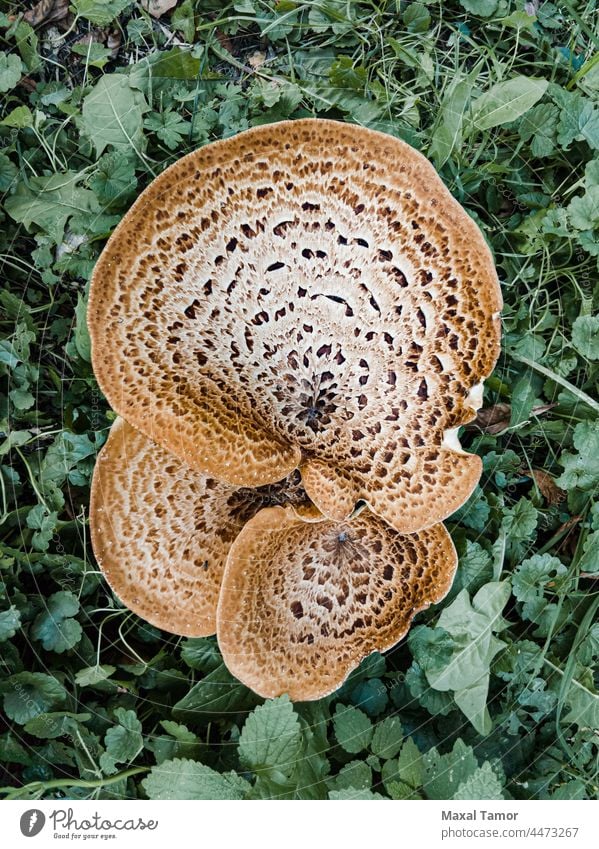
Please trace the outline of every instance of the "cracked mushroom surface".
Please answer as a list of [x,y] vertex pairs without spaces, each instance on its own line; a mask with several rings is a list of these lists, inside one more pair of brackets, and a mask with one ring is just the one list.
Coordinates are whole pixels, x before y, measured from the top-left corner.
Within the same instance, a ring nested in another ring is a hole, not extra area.
[[451,538],[442,524],[411,535],[401,535],[365,508],[347,523],[327,519],[308,502],[297,470],[282,482],[254,489],[240,488],[203,476],[121,419],[116,421],[94,469],[90,514],[92,541],[98,564],[118,598],[146,621],[171,633],[188,636],[207,636],[216,632],[224,660],[232,674],[264,698],[286,693],[294,700],[315,700],[335,690],[367,654],[390,648],[405,635],[415,614],[446,596],[458,562]]
[[483,379],[491,373],[499,352],[501,296],[491,254],[477,226],[446,189],[430,162],[402,141],[358,126],[315,118],[258,127],[199,149],[173,164],[143,192],[114,232],[94,269],[88,311],[94,370],[111,405],[127,421],[200,472],[235,486],[254,487],[280,481],[299,467],[307,494],[328,519],[347,520],[359,499],[400,532],[410,533],[442,521],[467,499],[481,475],[481,460],[460,450],[456,429],[473,419],[481,400]]
[[172,633],[188,636],[206,636],[216,633],[216,609],[225,562],[231,545],[246,522],[263,507],[284,504],[308,511],[307,500],[298,471],[281,482],[254,489],[236,487],[210,478],[191,468],[121,419],[117,419],[97,460],[92,481],[90,508],[90,531],[96,559],[110,586],[125,605],[151,624]]

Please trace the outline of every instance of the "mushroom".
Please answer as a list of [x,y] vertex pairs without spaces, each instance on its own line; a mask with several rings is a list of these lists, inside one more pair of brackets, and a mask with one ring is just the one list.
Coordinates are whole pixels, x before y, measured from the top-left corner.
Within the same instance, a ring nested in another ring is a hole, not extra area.
[[223,657],[231,673],[264,698],[286,693],[294,700],[315,700],[335,690],[367,654],[390,648],[405,635],[415,614],[446,595],[458,562],[451,538],[441,523],[412,535],[401,535],[367,509],[359,509],[349,522],[327,519],[309,503],[296,471],[283,482],[254,489],[241,488],[208,478],[150,440],[123,420],[116,421],[95,466],[90,511],[92,541],[98,563],[117,596],[132,610],[159,628],[182,636],[217,634]]
[[455,511],[469,497],[481,474],[481,459],[461,451],[456,430],[473,419],[481,401],[483,379],[491,373],[499,352],[501,294],[491,255],[477,226],[447,190],[429,162],[401,140],[360,127],[326,120],[307,119],[257,127],[189,154],[167,169],[142,193],[109,240],[93,273],[88,312],[95,374],[112,407],[131,424],[197,472],[236,487],[258,487],[282,481],[299,467],[307,495],[330,522],[346,522],[361,501],[400,533],[411,533],[434,525]]

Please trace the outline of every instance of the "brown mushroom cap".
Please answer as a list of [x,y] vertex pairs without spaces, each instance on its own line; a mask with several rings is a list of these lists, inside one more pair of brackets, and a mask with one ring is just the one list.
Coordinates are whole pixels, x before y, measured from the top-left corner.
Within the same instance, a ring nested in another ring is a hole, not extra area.
[[98,262],[93,275],[88,313],[95,373],[111,405],[133,425],[199,471],[238,486],[254,486],[281,480],[299,465],[308,494],[325,516],[345,520],[360,498],[398,530],[408,533],[441,521],[467,499],[480,475],[480,460],[460,452],[454,431],[473,418],[480,401],[480,383],[491,371],[498,356],[500,291],[490,252],[477,226],[447,191],[429,161],[400,140],[353,125],[309,119],[258,127],[195,151],[170,167],[141,195],[115,231]]
[[399,535],[366,510],[346,524],[326,520],[306,522],[288,507],[263,508],[242,530],[229,552],[218,606],[217,627],[219,645],[228,669],[241,681],[263,697],[274,697],[287,692],[293,701],[318,699],[336,690],[366,655],[392,647],[405,635],[415,614],[445,596],[451,585],[457,563],[455,548],[443,524],[409,535]]
[[204,477],[120,419],[114,424],[95,466],[91,489],[90,528],[93,548],[99,565],[112,589],[125,605],[151,624],[172,633],[189,636],[206,636],[216,632],[216,609],[225,562],[230,546],[246,521],[265,505],[284,502],[299,505],[306,500],[297,473],[282,484],[250,491]]

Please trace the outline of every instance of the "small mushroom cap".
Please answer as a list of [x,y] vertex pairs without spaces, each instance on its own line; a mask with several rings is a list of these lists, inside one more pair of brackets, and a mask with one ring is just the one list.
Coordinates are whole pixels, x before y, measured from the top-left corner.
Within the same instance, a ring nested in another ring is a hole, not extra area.
[[227,667],[240,681],[265,698],[287,693],[295,701],[320,699],[337,689],[366,655],[391,648],[405,635],[415,614],[444,597],[451,585],[457,564],[456,552],[447,530],[440,524],[412,535],[399,535],[369,511],[363,511],[348,524],[326,520],[307,523],[289,507],[265,508],[246,524],[229,551],[217,612],[218,642]]
[[128,608],[155,626],[178,635],[202,637],[216,632],[216,609],[225,562],[230,546],[246,521],[265,505],[284,500],[308,511],[305,494],[299,483],[299,473],[280,486],[255,490],[241,489],[207,477],[189,467],[119,418],[114,424],[95,466],[91,489],[90,520],[91,540],[98,564],[114,592]]
[[501,295],[491,255],[477,226],[446,189],[430,163],[401,140],[360,127],[323,120],[308,119],[262,126],[201,148],[172,165],[144,191],[112,235],[93,273],[88,314],[95,374],[113,408],[137,428],[202,473],[237,486],[255,486],[279,481],[300,465],[307,493],[326,517],[345,520],[360,498],[399,531],[411,532],[441,521],[469,497],[480,474],[480,461],[465,454],[446,436],[473,418],[480,401],[482,380],[491,372],[499,352]]

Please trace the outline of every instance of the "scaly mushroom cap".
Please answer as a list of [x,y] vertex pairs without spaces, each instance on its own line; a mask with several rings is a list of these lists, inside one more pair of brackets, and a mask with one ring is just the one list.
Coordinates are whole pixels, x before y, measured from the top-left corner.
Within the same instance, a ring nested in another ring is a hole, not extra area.
[[411,532],[443,520],[466,500],[481,474],[480,459],[461,452],[455,429],[472,419],[481,401],[481,382],[493,369],[499,350],[501,296],[492,258],[479,229],[444,186],[429,161],[400,140],[358,126],[308,119],[259,127],[199,149],[171,166],[142,194],[114,232],[95,268],[90,294],[89,319],[95,373],[112,407],[142,432],[203,473],[238,486],[256,486],[281,480],[299,465],[308,495],[327,517],[344,521],[360,498],[399,531]]
[[217,633],[224,660],[233,674],[263,697],[287,692],[295,700],[317,699],[335,690],[365,655],[391,647],[405,635],[415,614],[447,594],[457,565],[456,551],[443,524],[404,537],[365,508],[348,523],[326,519],[307,500],[297,471],[282,483],[255,489],[238,488],[204,477],[121,420],[116,421],[94,469],[90,515],[92,542],[98,563],[113,590],[129,608],[155,626],[179,635],[199,636]]
[[125,605],[151,624],[172,633],[189,636],[207,636],[216,632],[216,608],[226,559],[230,546],[247,520],[263,507],[282,503],[294,505],[301,509],[307,500],[297,471],[281,483],[253,490],[240,488],[209,478],[192,469],[119,418],[112,427],[109,437],[98,458],[92,480],[90,511],[90,532],[96,559],[110,586]]
[[390,648],[406,634],[416,613],[443,598],[451,586],[458,559],[449,534],[441,524],[412,535],[400,535],[389,528],[383,521],[366,510],[346,524],[325,519],[306,522],[287,507],[265,508],[246,524],[230,550],[221,590],[217,618],[218,642],[227,667],[238,679],[263,697],[274,697],[286,693],[295,701],[318,699],[336,690],[366,655]]

